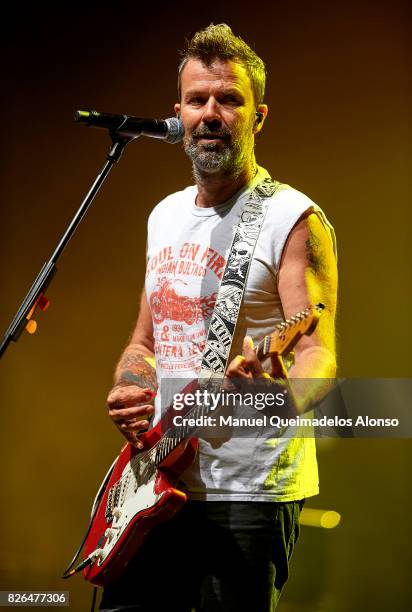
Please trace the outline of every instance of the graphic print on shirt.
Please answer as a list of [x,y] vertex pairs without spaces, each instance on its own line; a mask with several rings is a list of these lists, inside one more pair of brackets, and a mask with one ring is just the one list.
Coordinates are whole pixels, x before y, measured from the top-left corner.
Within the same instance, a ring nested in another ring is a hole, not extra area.
[[202,298],[191,297],[179,294],[179,288],[189,284],[179,279],[175,280],[171,280],[166,277],[161,277],[157,283],[157,290],[152,293],[150,297],[150,305],[152,312],[153,321],[158,324],[163,322],[166,319],[176,321],[183,321],[189,325],[196,323],[206,317],[211,316],[216,298],[216,293]]
[[199,369],[205,345],[207,323],[212,315],[216,300],[219,283],[223,276],[226,264],[225,258],[215,249],[200,243],[185,242],[179,247],[166,246],[157,250],[147,263],[146,280],[147,299],[151,309],[154,329],[155,351],[158,369],[169,375],[177,373],[181,375],[190,374]]

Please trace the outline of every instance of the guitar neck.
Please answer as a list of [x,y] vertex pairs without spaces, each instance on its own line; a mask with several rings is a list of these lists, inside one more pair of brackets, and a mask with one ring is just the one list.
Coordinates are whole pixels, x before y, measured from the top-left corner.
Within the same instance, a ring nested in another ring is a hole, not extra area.
[[316,306],[310,307],[275,325],[275,331],[263,338],[255,348],[256,355],[260,361],[271,355],[277,355],[284,356],[291,352],[299,340],[304,335],[310,335],[314,330],[318,322],[320,315],[324,309],[324,305],[320,302]]

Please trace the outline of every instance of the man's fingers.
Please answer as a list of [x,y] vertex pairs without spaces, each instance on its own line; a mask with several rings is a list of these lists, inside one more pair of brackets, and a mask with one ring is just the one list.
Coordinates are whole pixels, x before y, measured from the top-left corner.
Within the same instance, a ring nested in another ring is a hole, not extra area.
[[131,419],[142,418],[153,414],[154,410],[154,407],[150,405],[144,405],[140,406],[133,406],[122,408],[109,408],[109,415],[114,422],[119,422],[126,421]]
[[143,449],[143,444],[139,439],[136,433],[121,430],[123,435],[130,444],[135,447],[139,449]]
[[150,388],[143,388],[133,385],[118,387],[113,389],[109,394],[107,401],[109,407],[120,407],[125,404],[132,403],[136,404],[151,401],[155,397],[155,393]]
[[148,429],[149,423],[148,418],[153,414],[154,410],[153,406],[145,405],[146,406],[133,407],[122,409],[115,409],[109,410],[109,414],[114,423],[130,444],[139,449],[143,449],[143,444],[139,439],[139,434]]
[[246,360],[252,360],[257,357],[256,356],[254,349],[254,345],[253,340],[250,336],[245,336],[244,340],[243,341],[243,355],[245,356]]
[[263,369],[255,353],[252,337],[246,336],[243,342],[243,355],[236,356],[230,363],[226,373],[226,378],[241,378],[245,379],[260,378],[263,376]]
[[139,449],[143,448],[143,443],[139,439],[139,435],[148,428],[150,419],[154,412],[154,406],[148,402],[153,402],[156,393],[149,388],[142,388],[135,385],[115,386],[110,392],[107,399],[108,412],[110,417],[119,430],[130,444]]
[[242,355],[237,355],[231,362],[226,372],[226,378],[249,378],[252,376],[249,372],[246,367],[246,358]]
[[263,369],[261,364],[256,355],[252,338],[249,336],[245,336],[243,343],[243,352],[245,359],[245,369],[251,373],[253,377],[261,378],[263,374]]
[[[254,347],[253,341],[250,336],[245,336],[243,343],[243,355],[236,356],[230,363],[226,373],[226,378],[231,378],[250,379],[255,378],[260,379],[270,376],[264,373],[262,365],[257,357]],[[280,379],[287,378],[288,374],[282,359],[278,354],[271,357],[272,365],[272,370],[271,377]]]
[[146,430],[149,425],[149,421],[143,420],[129,419],[129,420],[121,422],[119,426],[122,432],[134,432],[138,433],[142,430]]

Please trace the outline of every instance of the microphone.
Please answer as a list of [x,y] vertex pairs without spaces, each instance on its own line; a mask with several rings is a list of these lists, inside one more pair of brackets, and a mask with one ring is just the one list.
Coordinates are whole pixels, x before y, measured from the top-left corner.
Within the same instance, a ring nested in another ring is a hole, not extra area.
[[94,110],[77,110],[74,115],[75,121],[86,124],[87,127],[92,127],[104,129],[108,129],[111,134],[117,134],[132,138],[136,138],[142,135],[154,138],[162,139],[171,144],[177,143],[183,139],[184,132],[184,128],[180,119],[174,118],[168,118],[164,120],[160,120],[123,115],[100,113]]

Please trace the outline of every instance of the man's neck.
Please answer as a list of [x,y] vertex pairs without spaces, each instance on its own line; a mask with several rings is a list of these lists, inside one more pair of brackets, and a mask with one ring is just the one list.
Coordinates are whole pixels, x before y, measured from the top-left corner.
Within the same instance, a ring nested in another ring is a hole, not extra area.
[[239,176],[235,176],[216,174],[210,174],[195,177],[198,190],[198,194],[196,200],[196,205],[201,208],[214,207],[228,200],[239,191],[253,179],[257,172],[257,165],[254,163],[245,168]]

